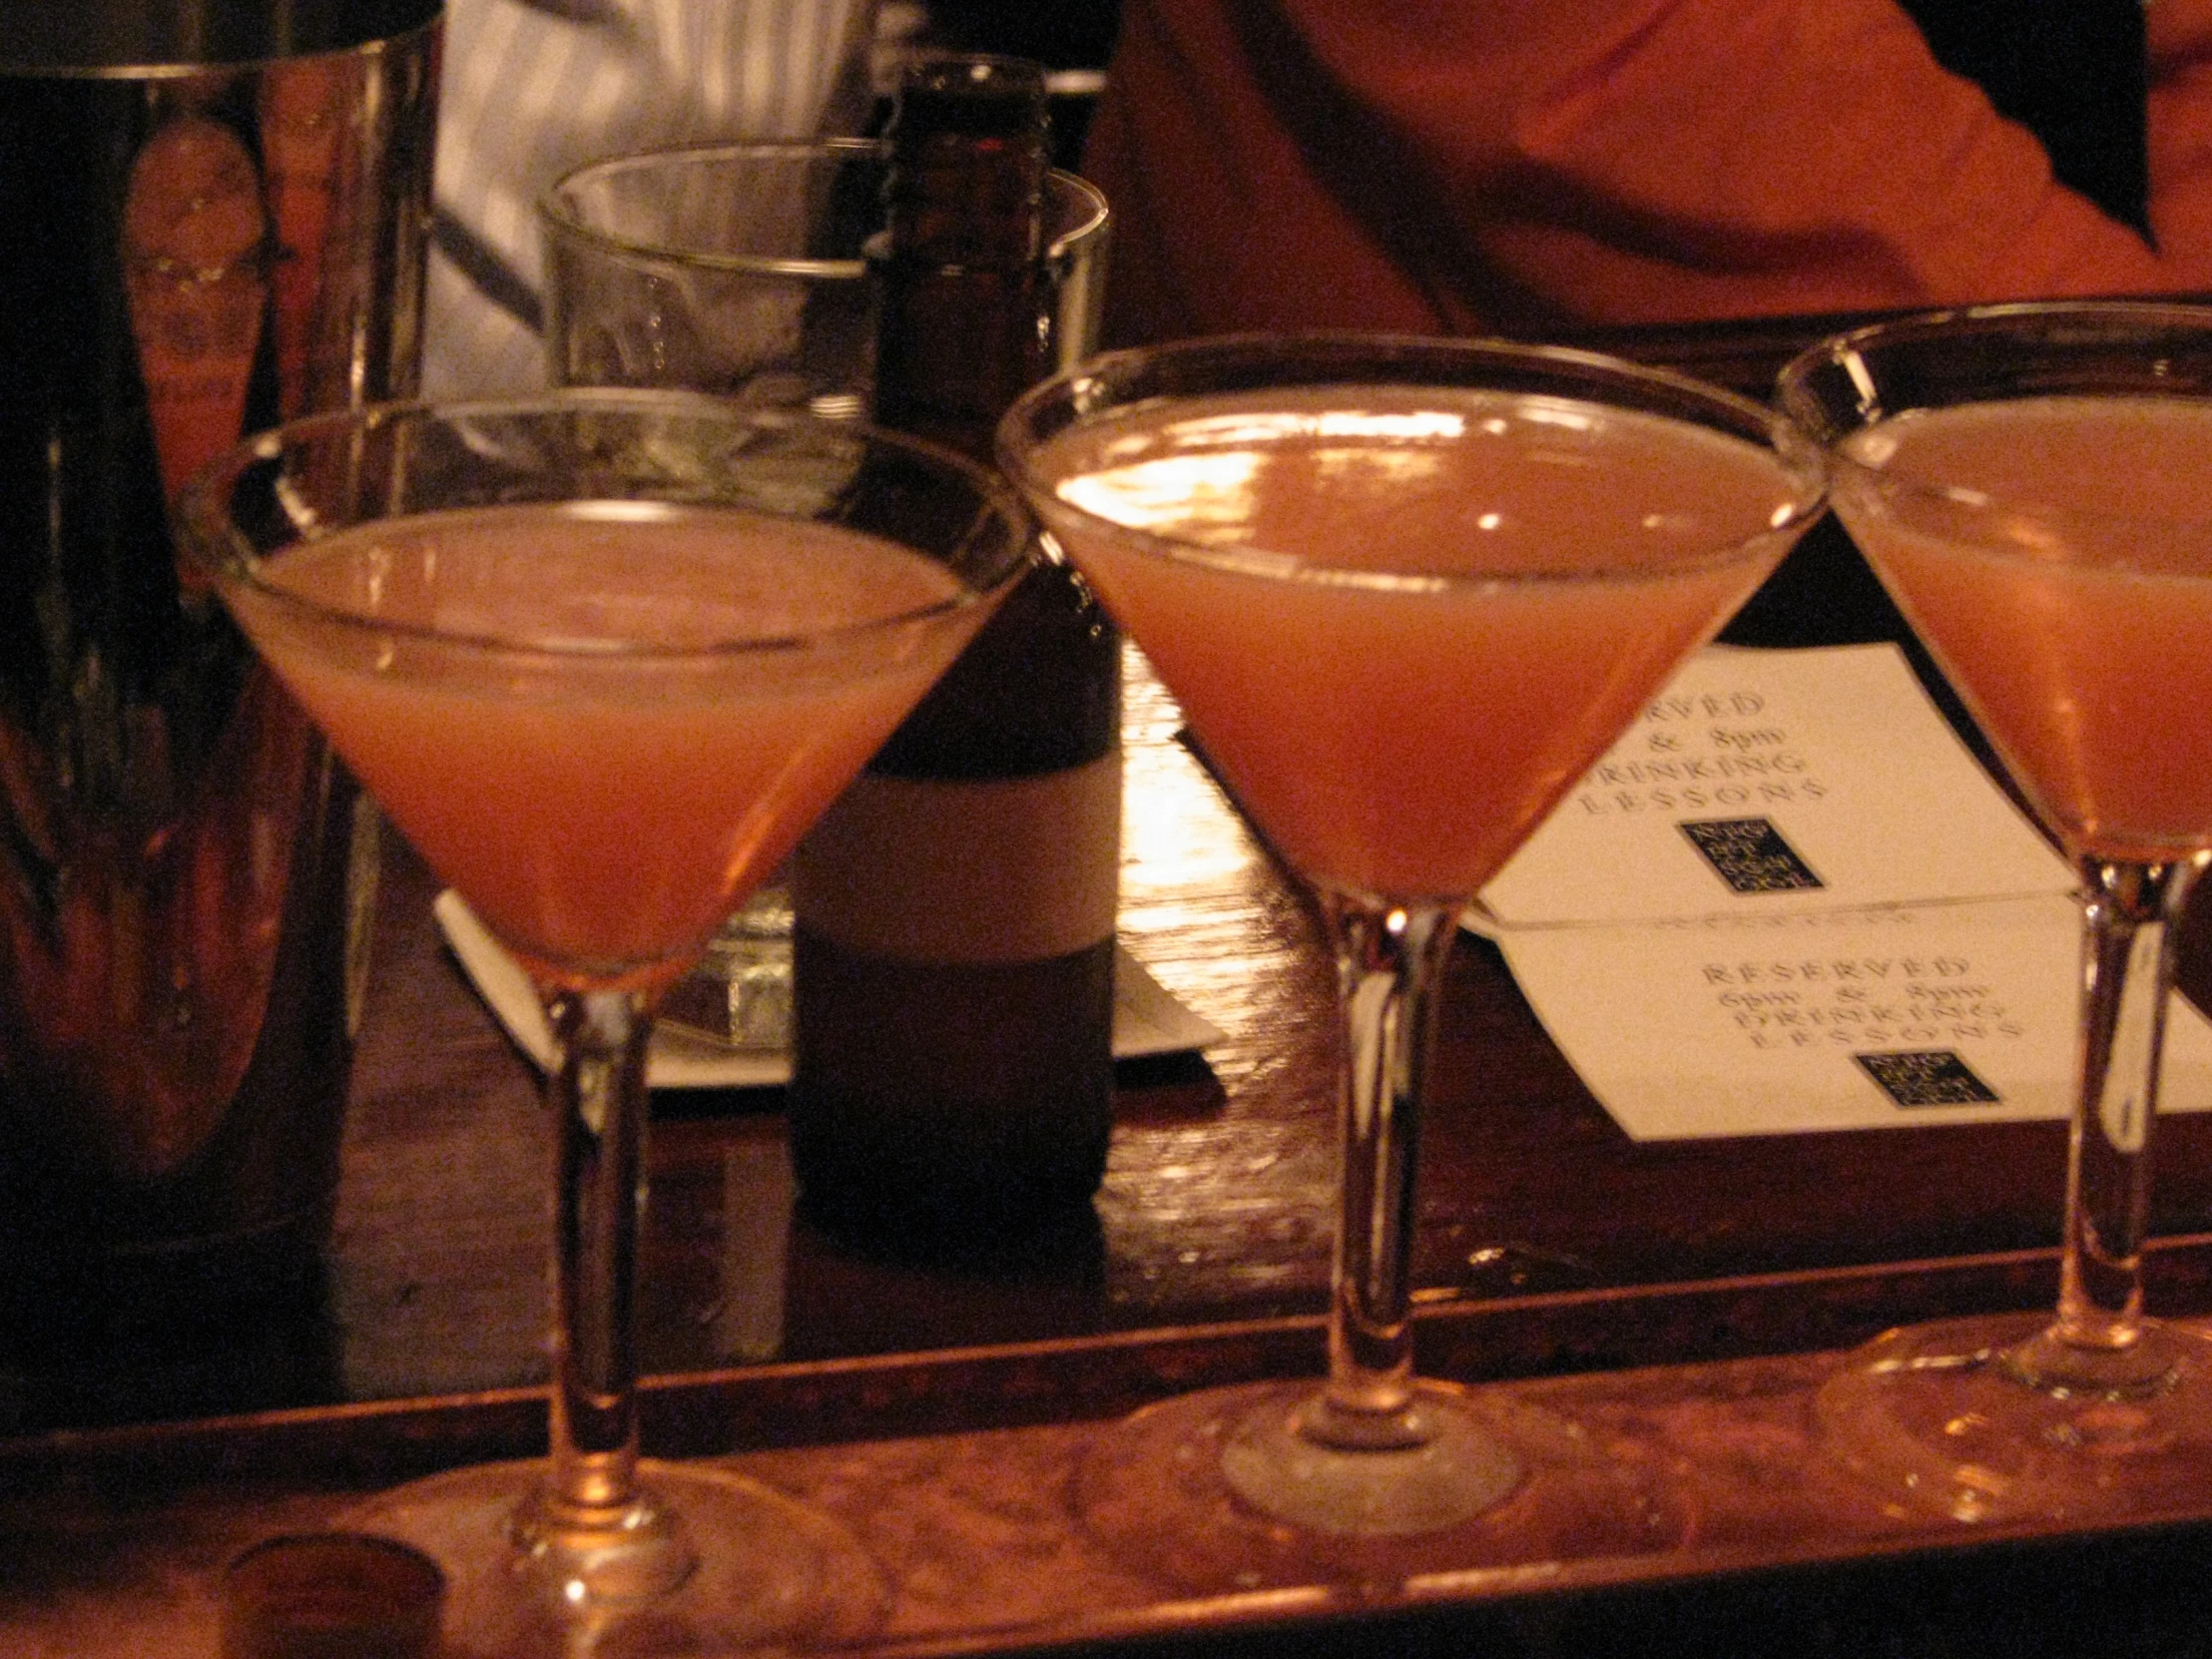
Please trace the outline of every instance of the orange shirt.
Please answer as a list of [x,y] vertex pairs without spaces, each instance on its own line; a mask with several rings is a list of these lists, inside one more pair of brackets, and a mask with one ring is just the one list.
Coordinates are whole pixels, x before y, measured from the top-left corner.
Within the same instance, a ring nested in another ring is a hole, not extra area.
[[1977,87],[1940,69],[1908,16],[1888,0],[1124,0],[1121,41],[1091,133],[1085,167],[1118,213],[1107,334],[1115,343],[1237,328],[1337,326],[1464,333],[2104,293],[2212,290],[2212,0],[2161,0],[2149,9],[2151,213],[2157,248],[2056,183],[2033,136],[1996,115]]

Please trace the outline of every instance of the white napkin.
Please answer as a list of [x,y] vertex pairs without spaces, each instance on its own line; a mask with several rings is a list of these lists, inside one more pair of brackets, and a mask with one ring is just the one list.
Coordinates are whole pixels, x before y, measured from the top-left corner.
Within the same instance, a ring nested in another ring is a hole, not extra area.
[[[552,1039],[531,983],[454,890],[441,891],[434,905],[434,916],[466,975],[515,1042],[542,1068],[551,1063]],[[1200,1049],[1224,1037],[1220,1029],[1184,1007],[1133,958],[1117,945],[1113,1044],[1116,1058],[1146,1057]],[[658,1088],[724,1088],[781,1085],[790,1079],[789,1054],[776,1050],[738,1050],[663,1024],[655,1028],[648,1060],[648,1084]]]

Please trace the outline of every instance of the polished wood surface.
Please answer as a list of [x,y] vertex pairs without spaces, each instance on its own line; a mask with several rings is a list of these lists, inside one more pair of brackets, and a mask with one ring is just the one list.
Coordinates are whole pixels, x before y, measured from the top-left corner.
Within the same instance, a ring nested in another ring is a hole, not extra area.
[[[905,1259],[777,1219],[790,1200],[778,1090],[667,1095],[658,1102],[642,1316],[645,1366],[659,1375],[722,1372],[761,1362],[819,1363],[1318,1316],[1325,1302],[1333,1172],[1335,1020],[1331,978],[1309,906],[1246,831],[1181,738],[1172,702],[1133,662],[1122,940],[1168,988],[1227,1034],[1205,1055],[1125,1066],[1113,1153],[1093,1225],[961,1258]],[[1934,1309],[2046,1301],[2064,1155],[2058,1123],[1637,1144],[1615,1127],[1547,1039],[1491,947],[1469,935],[1455,950],[1424,1138],[1415,1271],[1423,1329],[1454,1375],[1485,1377],[1711,1358],[1843,1343]],[[359,1049],[336,1224],[319,1283],[241,1320],[172,1331],[132,1323],[43,1371],[34,1352],[17,1365],[19,1428],[28,1431],[280,1406],[328,1405],[532,1385],[542,1381],[548,1148],[531,1070],[468,987],[428,914],[435,883],[402,846],[385,859],[373,991]],[[2212,1122],[2191,1114],[2162,1128],[2156,1232],[2212,1232]],[[2171,1253],[2153,1292],[2162,1307],[2198,1306],[2201,1273],[2185,1249]],[[1083,1403],[1092,1384],[1070,1378],[1036,1412]],[[1722,1283],[1734,1287],[1728,1321],[1704,1313]]]
[[[1279,1562],[1238,1583],[1200,1538],[1162,1563],[1135,1565],[1102,1547],[1076,1522],[1074,1497],[1113,1424],[1088,1420],[757,1450],[720,1463],[822,1508],[857,1537],[879,1574],[879,1622],[832,1650],[891,1659],[1011,1652],[1387,1655],[1484,1653],[1514,1659],[1605,1653],[1832,1659],[1861,1655],[2138,1656],[2202,1653],[2202,1563],[2212,1539],[2212,1499],[2075,1524],[1969,1528],[1893,1506],[1820,1452],[1812,1437],[1812,1389],[1833,1356],[1816,1354],[1486,1384],[1474,1392],[1572,1422],[1653,1515],[1651,1546],[1624,1550],[1604,1520],[1540,1527],[1517,1499],[1454,1536],[1451,1547],[1380,1544],[1326,1574]],[[409,1465],[394,1447],[444,1438],[437,1415],[524,1416],[518,1397],[208,1422],[178,1437],[119,1430],[44,1449],[0,1446],[0,1653],[213,1656],[220,1569],[239,1551],[274,1535],[347,1525],[349,1505]]]
[[[1087,1434],[1122,1410],[1203,1382],[1318,1372],[1333,1196],[1335,1011],[1312,908],[1242,826],[1182,736],[1174,704],[1132,658],[1121,941],[1225,1036],[1204,1054],[1123,1067],[1112,1158],[1093,1216],[1047,1239],[925,1259],[855,1246],[792,1218],[778,1090],[666,1095],[657,1101],[642,1312],[649,1452],[743,1456],[759,1473],[866,1517],[894,1573],[893,1647],[916,1651],[1233,1631],[1344,1613],[1338,1601],[1188,1604],[1089,1555],[1058,1497]],[[1454,953],[1422,1147],[1415,1268],[1422,1371],[1469,1383],[1502,1379],[1612,1419],[1642,1455],[1683,1473],[1705,1522],[1698,1548],[1621,1564],[1569,1561],[1543,1586],[1480,1572],[1370,1610],[1413,1618],[1512,1600],[1823,1566],[1959,1541],[1885,1511],[1808,1451],[1804,1391],[1825,1351],[1935,1313],[2045,1306],[2053,1296],[2064,1127],[2040,1123],[1638,1145],[1616,1128],[1546,1037],[1492,948],[1469,936]],[[91,1587],[108,1581],[154,1630],[201,1632],[207,1571],[239,1542],[326,1516],[351,1493],[416,1471],[542,1447],[548,1148],[532,1072],[467,986],[430,920],[431,876],[397,845],[388,847],[335,1223],[324,1259],[287,1294],[209,1316],[103,1315],[0,1351],[0,1652],[86,1651]],[[1734,638],[1768,646],[1898,636],[1896,618],[1840,533],[1819,531],[1735,625]],[[2150,1297],[2167,1314],[2212,1313],[2212,1123],[2194,1114],[2161,1130]],[[1796,334],[1779,326],[1614,341],[1752,387]],[[78,1555],[37,1537],[46,1492],[63,1490]],[[2126,1517],[2172,1538],[2212,1514]],[[2207,977],[2201,905],[2187,945],[2191,983]],[[938,1531],[952,1557],[923,1560]]]

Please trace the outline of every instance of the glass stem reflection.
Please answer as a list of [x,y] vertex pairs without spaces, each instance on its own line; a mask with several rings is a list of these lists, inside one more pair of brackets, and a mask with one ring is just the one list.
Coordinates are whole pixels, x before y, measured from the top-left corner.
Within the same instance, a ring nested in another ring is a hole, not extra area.
[[1409,1266],[1422,1077],[1432,1048],[1441,972],[1456,929],[1456,909],[1442,906],[1399,907],[1329,894],[1323,904],[1337,961],[1347,1040],[1341,1082],[1342,1206],[1333,1277],[1329,1383],[1300,1425],[1310,1439],[1347,1448],[1416,1445],[1426,1434],[1413,1409]]
[[2071,1126],[2058,1310],[2054,1325],[2012,1357],[2012,1367],[2026,1380],[2044,1388],[2122,1393],[2162,1385],[2170,1364],[2161,1352],[2134,1353],[2143,1335],[2141,1254],[2146,1227],[2165,1010],[2173,979],[2173,930],[2204,860],[2200,857],[2168,864],[2083,859],[2082,1015],[2077,1090]]

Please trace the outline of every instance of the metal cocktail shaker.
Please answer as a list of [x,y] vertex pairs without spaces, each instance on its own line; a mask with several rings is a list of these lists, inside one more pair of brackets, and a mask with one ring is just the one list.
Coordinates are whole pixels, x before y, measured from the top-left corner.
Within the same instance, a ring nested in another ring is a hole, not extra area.
[[329,1220],[374,858],[373,822],[303,716],[279,693],[211,595],[178,573],[165,505],[185,476],[243,435],[304,411],[409,394],[416,384],[440,27],[438,0],[17,0],[0,15],[0,1286],[49,1299],[57,1282],[74,1290],[248,1288],[308,1259]]

